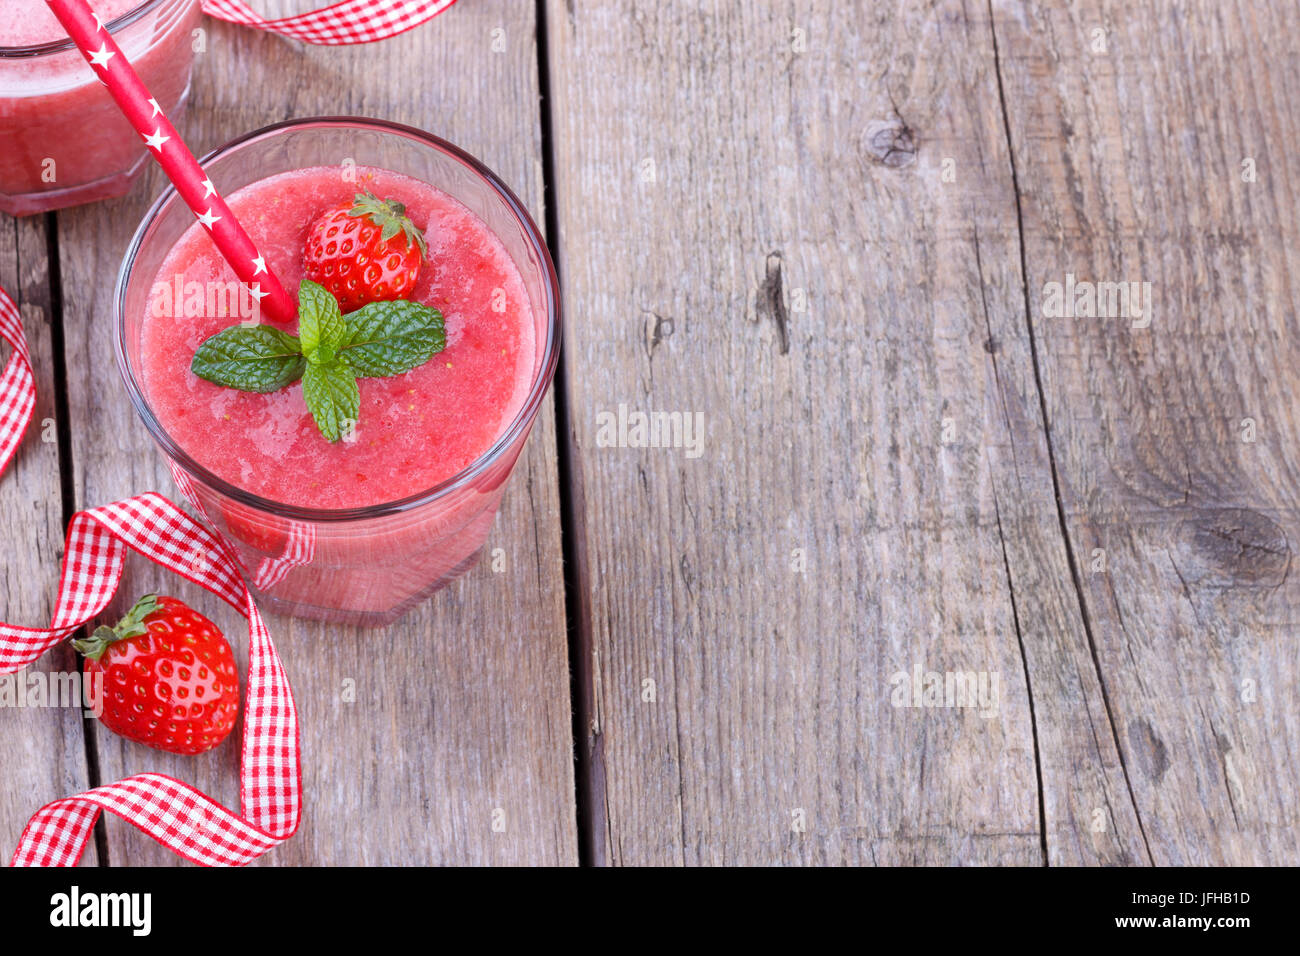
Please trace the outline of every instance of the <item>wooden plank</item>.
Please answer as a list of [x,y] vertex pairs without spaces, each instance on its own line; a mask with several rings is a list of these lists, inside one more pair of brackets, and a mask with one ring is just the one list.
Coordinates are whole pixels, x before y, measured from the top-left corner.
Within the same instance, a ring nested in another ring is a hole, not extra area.
[[[7,530],[0,540],[0,565],[4,570],[4,621],[38,627],[47,625],[52,617],[64,544],[53,332],[45,216],[16,219],[0,214],[0,284],[20,309],[31,355],[37,395],[32,425],[0,482],[0,521]],[[7,782],[0,794],[0,850],[7,861],[31,815],[47,802],[87,789],[88,776],[81,706],[35,707],[4,706],[0,708],[0,762]],[[77,673],[77,656],[64,644],[21,672],[1,678],[23,692],[24,704],[36,700],[28,694],[45,687],[44,701],[53,702],[51,675]],[[93,865],[97,859],[93,844],[83,856],[82,865]],[[60,703],[73,703],[58,695]]]
[[[1295,818],[1300,761],[1295,634],[1300,585],[1291,568],[1300,526],[1295,503],[1300,482],[1296,316],[1300,269],[1295,221],[1298,123],[1291,105],[1300,91],[1294,48],[1300,17],[1294,4],[1273,0],[1226,6],[1212,2],[1028,3],[996,0],[994,17],[1023,214],[1027,290],[1064,516],[1095,652],[1151,861],[1163,865],[1293,864],[1300,860]],[[1144,317],[1053,313],[1048,283],[1066,283],[1068,274],[1081,283],[1138,282]]]
[[[596,860],[618,863],[1039,863],[1044,859],[1034,742],[1035,718],[1053,793],[1043,812],[1053,842],[1087,845],[1076,856],[1119,860],[1141,843],[1130,816],[1094,841],[1076,806],[1124,806],[1125,789],[1065,561],[1023,314],[1012,185],[987,17],[956,2],[843,13],[822,2],[787,3],[779,17],[731,6],[556,3],[547,4],[561,264],[572,321],[566,346],[585,617],[594,671],[590,755]],[[612,447],[601,429],[620,409],[703,415],[705,441],[696,459],[684,448]],[[914,669],[996,675],[1000,697],[995,717],[967,708],[895,707]],[[1029,694],[1040,671],[1066,691],[1031,714]]]
[[[511,484],[487,549],[503,548],[504,571],[494,574],[487,563],[386,631],[369,631],[274,618],[271,627],[290,673],[302,717],[306,811],[299,835],[264,859],[269,864],[575,863],[577,852],[553,414],[548,403]],[[458,142],[499,172],[541,218],[541,195],[537,65],[532,7],[502,1],[460,5],[428,25],[380,45],[337,49],[307,48],[265,34],[208,23],[208,51],[199,57],[186,137],[201,152],[255,127],[292,116],[356,113],[412,123]],[[161,181],[153,174],[130,198],[63,217],[61,236],[70,313],[67,357],[72,368],[99,368],[110,338],[109,289],[127,240]],[[128,404],[114,373],[74,377],[69,400],[76,418],[74,453],[78,502],[94,503],[171,484],[161,459]],[[193,781],[229,806],[238,806],[237,747],[232,741],[202,758],[170,760],[101,732],[97,736],[105,779],[152,767]],[[172,864],[172,856],[125,826],[109,824],[110,862]],[[156,575],[133,570],[131,592],[158,584]],[[356,703],[342,701],[344,680],[355,681]],[[504,810],[505,831],[493,832],[493,813]]]

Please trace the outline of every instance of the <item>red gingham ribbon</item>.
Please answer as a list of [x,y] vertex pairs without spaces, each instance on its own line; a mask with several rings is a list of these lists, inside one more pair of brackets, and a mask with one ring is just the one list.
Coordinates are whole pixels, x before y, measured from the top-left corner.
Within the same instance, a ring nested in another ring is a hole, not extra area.
[[203,11],[217,18],[271,32],[314,44],[327,45],[346,45],[382,40],[409,30],[427,21],[454,4],[455,0],[343,0],[323,9],[275,20],[268,20],[253,10],[242,0],[203,0]]
[[0,473],[4,470],[20,443],[32,416],[36,396],[29,351],[18,309],[10,297],[0,288],[0,336],[12,346],[11,356],[0,379]]
[[13,865],[74,865],[79,858],[101,810],[113,812],[181,856],[205,865],[244,865],[293,835],[300,819],[301,797],[297,715],[290,686],[265,624],[229,552],[221,540],[162,496],[151,493],[75,514],[70,524],[59,592],[51,627],[42,630],[0,623],[0,673],[16,672],[104,610],[119,585],[128,548],[209,590],[248,618],[249,656],[241,763],[241,816],[237,816],[191,786],[159,773],[144,773],[45,805],[30,821],[11,860]]
[[[120,583],[127,547],[204,587],[248,617],[249,655],[241,765],[241,818],[190,786],[160,773],[141,774],[45,805],[30,821],[13,856],[12,865],[72,865],[77,862],[103,809],[118,815],[175,852],[198,863],[242,866],[293,835],[300,819],[301,797],[297,718],[291,689],[266,627],[224,543],[160,495],[152,493],[76,514],[69,526],[59,593],[50,629],[35,629],[0,623],[0,674],[18,671],[105,609]],[[0,472],[7,466],[27,429],[35,404],[34,381],[20,314],[10,297],[0,288],[0,334],[14,349],[0,381]]]
[[295,521],[289,524],[286,544],[282,553],[274,558],[263,558],[254,576],[254,586],[262,591],[267,591],[284,579],[287,574],[294,569],[312,563],[315,551],[315,534],[313,526]]

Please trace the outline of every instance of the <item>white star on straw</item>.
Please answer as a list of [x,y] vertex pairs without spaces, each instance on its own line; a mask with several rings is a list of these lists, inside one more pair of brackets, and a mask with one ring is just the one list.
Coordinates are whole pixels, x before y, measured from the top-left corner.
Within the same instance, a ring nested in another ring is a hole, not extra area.
[[103,44],[98,52],[92,52],[88,60],[92,65],[106,68],[110,58],[116,54],[107,50],[106,44]]
[[210,230],[213,226],[221,217],[213,215],[213,214],[210,208],[208,211],[203,214],[197,215],[198,221]]
[[270,293],[261,290],[260,283],[251,283],[249,287],[250,294],[254,296],[259,301]]
[[92,12],[92,15],[97,25],[98,31],[105,31],[106,29],[104,24],[100,17],[97,13]]
[[263,256],[260,255],[255,258],[252,261],[255,267],[254,275],[262,274],[267,272]]
[[164,136],[159,127],[152,136],[145,136],[144,140],[147,146],[156,150],[160,153],[162,152],[162,147],[165,142],[169,141],[170,137]]
[[216,195],[216,190],[209,177],[201,183],[205,189],[205,193],[203,198],[207,198],[210,195]]
[[151,117],[157,115],[162,112],[160,105],[157,102],[155,98],[150,98],[148,101],[153,110]]

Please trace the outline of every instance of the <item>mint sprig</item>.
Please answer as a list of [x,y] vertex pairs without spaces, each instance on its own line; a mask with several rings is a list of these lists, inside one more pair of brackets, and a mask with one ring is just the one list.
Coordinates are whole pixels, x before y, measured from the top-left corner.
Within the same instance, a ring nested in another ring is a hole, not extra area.
[[444,320],[439,310],[405,300],[374,302],[344,317],[333,294],[318,284],[304,279],[299,290],[299,334],[295,336],[270,326],[233,326],[207,339],[196,352],[190,368],[198,376],[220,386],[261,393],[272,392],[302,380],[304,399],[322,435],[331,443],[347,437],[358,421],[360,406],[358,377],[392,377],[420,366],[446,346]]

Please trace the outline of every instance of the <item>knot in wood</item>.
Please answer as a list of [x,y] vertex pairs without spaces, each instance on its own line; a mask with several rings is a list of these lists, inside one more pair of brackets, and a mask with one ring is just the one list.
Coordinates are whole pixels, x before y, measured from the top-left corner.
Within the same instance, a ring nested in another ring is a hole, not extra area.
[[1230,587],[1277,587],[1286,576],[1291,558],[1291,551],[1284,531],[1276,522],[1257,511],[1249,509],[1218,509],[1204,512],[1183,522],[1179,530],[1180,567],[1187,578],[1205,586]]
[[1143,718],[1132,722],[1127,729],[1130,747],[1136,755],[1138,764],[1147,778],[1157,783],[1163,778],[1170,764],[1166,745],[1156,733],[1150,721]]
[[868,129],[866,140],[868,154],[875,162],[890,168],[899,168],[909,165],[915,161],[917,149],[916,137],[910,127],[898,120],[874,125]]

